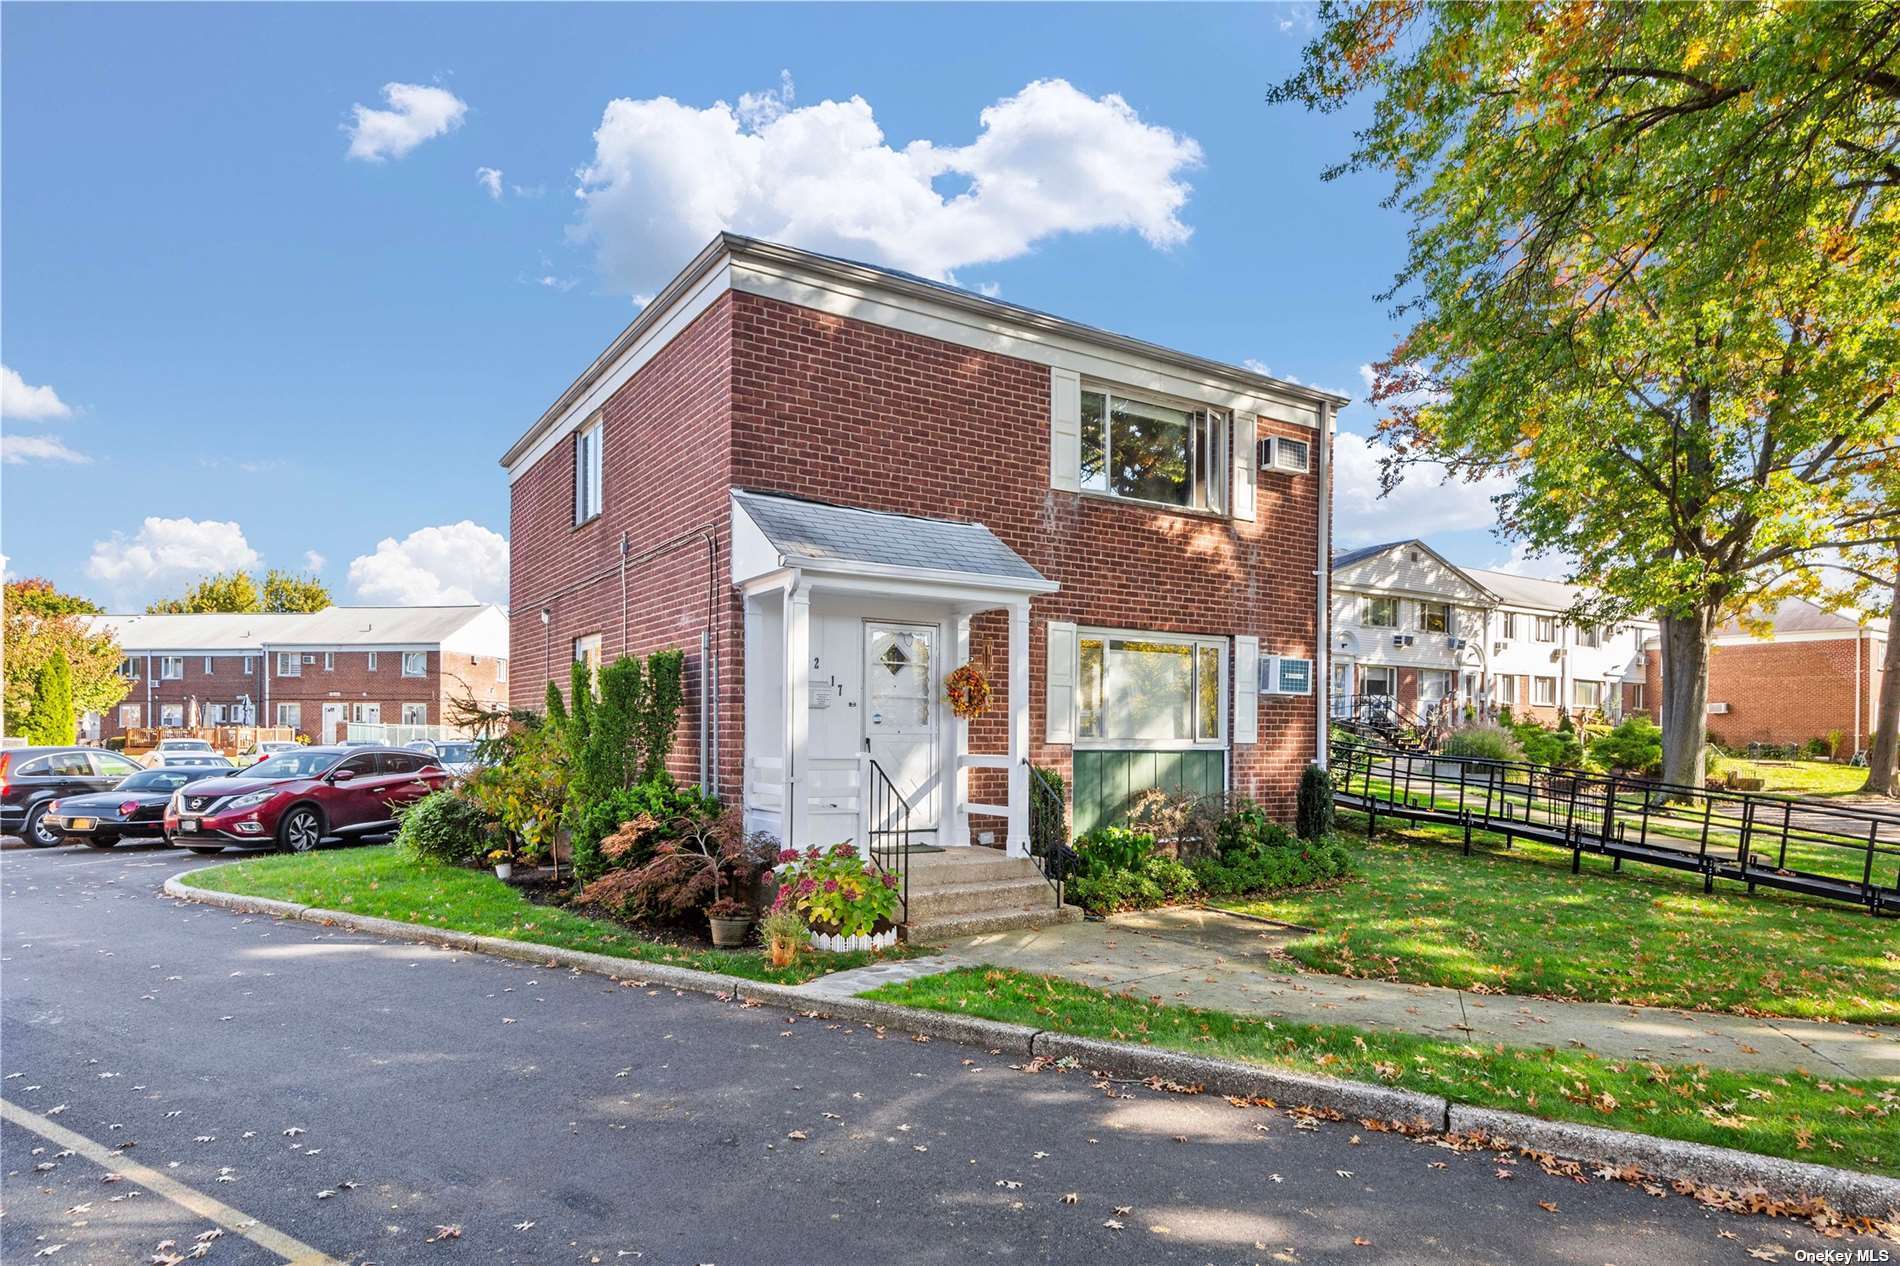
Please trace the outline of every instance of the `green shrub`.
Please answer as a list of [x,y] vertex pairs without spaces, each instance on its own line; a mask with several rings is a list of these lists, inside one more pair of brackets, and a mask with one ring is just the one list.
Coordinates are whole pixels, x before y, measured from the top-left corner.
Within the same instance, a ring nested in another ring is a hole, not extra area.
[[1189,864],[1201,893],[1215,897],[1231,897],[1314,883],[1350,872],[1351,855],[1336,835],[1326,832],[1306,841],[1269,819],[1260,805],[1245,801],[1226,817],[1218,833],[1219,855]]
[[1075,848],[1077,854],[1076,873],[1096,877],[1109,872],[1138,872],[1154,854],[1157,842],[1155,836],[1121,827],[1100,827],[1076,841]]
[[1828,738],[1822,737],[1810,738],[1803,746],[1801,754],[1810,759],[1825,759],[1831,757],[1834,750],[1834,745]]
[[[1059,772],[1050,767],[1034,766],[1030,802],[1030,836],[1032,852],[1039,856],[1049,856],[1068,843],[1067,797],[1065,780]],[[1046,794],[1034,785],[1039,779],[1054,794]]]
[[1095,914],[1106,914],[1122,910],[1147,909],[1187,899],[1197,894],[1199,886],[1193,870],[1173,858],[1151,855],[1142,859],[1138,867],[1133,869],[1110,868],[1071,877],[1067,887],[1067,900]]
[[[585,883],[612,869],[642,866],[649,861],[660,844],[678,835],[680,824],[707,821],[719,816],[721,803],[695,785],[681,786],[665,775],[650,782],[612,790],[582,805],[569,803],[575,875]],[[651,823],[635,845],[616,857],[608,857],[601,851],[601,842],[628,822],[644,818]]]
[[66,746],[76,742],[77,723],[70,663],[64,653],[53,653],[41,664],[35,680],[33,697],[27,723],[29,741],[35,745]]
[[1310,840],[1320,839],[1333,831],[1335,818],[1333,782],[1329,771],[1317,764],[1308,764],[1303,772],[1299,786],[1296,817],[1296,832],[1300,838]]
[[1592,741],[1589,747],[1590,758],[1601,768],[1625,770],[1645,775],[1659,773],[1662,767],[1663,747],[1661,730],[1645,716],[1636,715],[1627,718],[1606,735]]
[[1476,726],[1455,731],[1442,743],[1441,752],[1446,756],[1503,761],[1521,761],[1525,756],[1524,750],[1515,734],[1500,726]]
[[476,800],[457,791],[444,790],[433,793],[399,811],[399,827],[396,844],[419,861],[443,864],[459,864],[477,859],[490,848],[498,825],[489,812]]
[[1515,733],[1526,760],[1536,764],[1555,767],[1574,767],[1582,762],[1583,748],[1574,731],[1574,727],[1566,728],[1568,717],[1556,731],[1547,730],[1533,722],[1525,722],[1517,727]]
[[674,743],[683,693],[684,653],[676,648],[652,653],[646,660],[646,691],[636,724],[640,745],[639,780],[652,781],[663,772]]

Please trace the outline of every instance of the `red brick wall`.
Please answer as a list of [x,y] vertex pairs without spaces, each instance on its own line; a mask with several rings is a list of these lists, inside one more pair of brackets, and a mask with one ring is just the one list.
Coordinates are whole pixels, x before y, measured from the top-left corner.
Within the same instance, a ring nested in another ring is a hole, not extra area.
[[187,705],[194,696],[201,704],[234,704],[243,694],[260,701],[263,684],[262,656],[252,656],[252,671],[246,675],[242,655],[215,655],[211,657],[212,672],[206,673],[204,655],[184,655],[182,679],[160,680],[161,657],[135,657],[142,675],[131,681],[126,697],[103,714],[99,733],[101,740],[122,735],[126,728],[120,724],[121,706],[128,704],[140,706],[139,726],[157,726],[161,704]]
[[1714,646],[1711,652],[1709,702],[1728,704],[1727,713],[1708,716],[1710,738],[1731,747],[1754,742],[1795,745],[1839,730],[1844,737],[1842,756],[1852,752],[1857,728],[1865,746],[1869,741],[1869,697],[1877,699],[1882,677],[1872,656],[1873,639],[1860,641],[1859,724],[1855,721],[1856,640],[1847,637],[1838,640],[1762,642]]
[[[541,709],[551,674],[567,692],[574,640],[599,633],[604,660],[668,648],[686,650],[687,668],[679,737],[672,763],[675,774],[688,782],[698,780],[701,633],[713,624],[722,683],[720,788],[738,788],[743,742],[741,624],[730,581],[729,543],[731,294],[703,313],[614,394],[604,408],[602,513],[585,525],[573,525],[573,440],[565,439],[514,482],[511,499],[510,700],[515,707]],[[625,600],[622,595],[621,540],[626,539]]]

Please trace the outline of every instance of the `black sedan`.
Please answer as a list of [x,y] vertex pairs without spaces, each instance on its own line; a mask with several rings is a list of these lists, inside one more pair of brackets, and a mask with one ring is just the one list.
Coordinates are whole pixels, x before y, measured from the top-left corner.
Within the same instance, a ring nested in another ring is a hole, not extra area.
[[43,827],[70,841],[80,841],[97,848],[110,848],[122,838],[163,836],[165,807],[173,793],[190,782],[232,774],[228,762],[222,765],[176,766],[146,770],[128,776],[110,791],[62,797],[50,804],[42,821]]

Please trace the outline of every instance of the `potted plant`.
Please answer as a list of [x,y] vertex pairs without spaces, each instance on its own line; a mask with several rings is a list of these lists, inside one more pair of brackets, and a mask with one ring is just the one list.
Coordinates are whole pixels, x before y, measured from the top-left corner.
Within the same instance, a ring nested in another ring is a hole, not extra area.
[[760,934],[768,953],[770,966],[780,969],[792,966],[800,947],[810,941],[810,930],[804,919],[792,909],[775,909],[766,914],[760,922]]
[[753,911],[750,905],[734,897],[725,897],[713,902],[707,911],[714,948],[731,949],[743,946],[753,920]]
[[859,854],[855,846],[846,841],[828,849],[782,850],[776,868],[779,886],[773,909],[802,914],[810,927],[809,940],[815,948],[837,952],[894,947],[897,937],[897,877],[879,870]]
[[493,865],[494,871],[498,879],[507,880],[512,877],[512,856],[506,849],[498,848],[487,853],[487,860]]

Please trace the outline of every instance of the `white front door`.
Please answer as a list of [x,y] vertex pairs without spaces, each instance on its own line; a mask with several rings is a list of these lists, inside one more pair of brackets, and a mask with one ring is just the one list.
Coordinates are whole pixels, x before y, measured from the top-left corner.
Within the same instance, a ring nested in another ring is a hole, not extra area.
[[1349,717],[1352,712],[1353,679],[1354,667],[1352,661],[1335,661],[1332,666],[1331,688],[1332,710],[1333,715],[1339,717]]
[[[866,622],[864,735],[867,752],[911,806],[910,824],[912,829],[932,829],[939,823],[940,783],[938,753],[938,678],[935,650],[936,628],[924,625]],[[872,823],[873,828],[897,823]]]
[[344,705],[340,703],[324,703],[322,706],[321,739],[324,744],[333,744],[339,742],[343,736],[340,732],[343,724],[344,716]]

